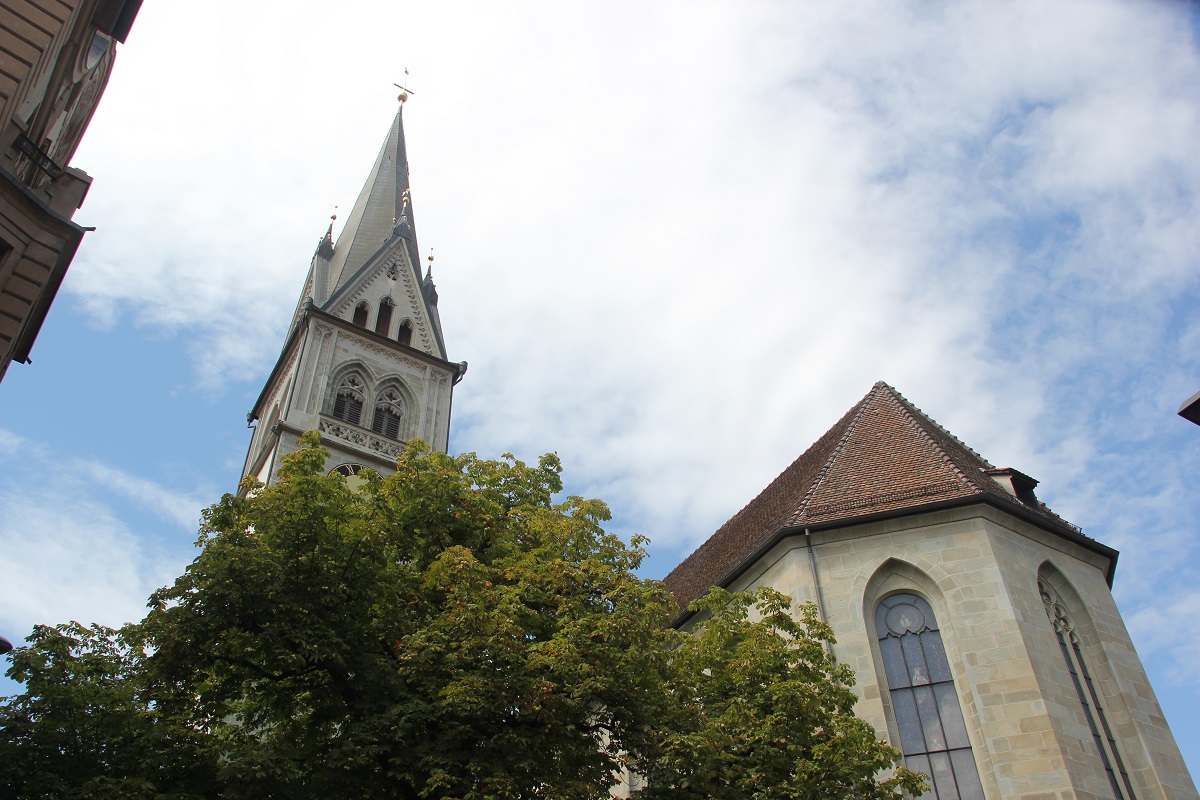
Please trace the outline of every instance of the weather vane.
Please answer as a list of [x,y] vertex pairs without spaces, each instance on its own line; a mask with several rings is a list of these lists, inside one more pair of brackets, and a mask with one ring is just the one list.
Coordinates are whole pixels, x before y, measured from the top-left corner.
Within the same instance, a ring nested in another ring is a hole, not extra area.
[[[410,94],[416,94],[404,86],[395,82],[394,85],[402,91],[397,98],[400,103],[404,103]],[[406,77],[406,83],[409,72],[407,68],[404,68],[404,73]]]

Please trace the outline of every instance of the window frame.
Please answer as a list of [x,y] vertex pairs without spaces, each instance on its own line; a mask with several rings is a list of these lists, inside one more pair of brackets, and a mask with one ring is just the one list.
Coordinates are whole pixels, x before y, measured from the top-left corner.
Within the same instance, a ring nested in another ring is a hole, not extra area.
[[1085,651],[1089,649],[1087,639],[1093,638],[1094,632],[1085,612],[1078,614],[1072,610],[1061,587],[1055,584],[1066,583],[1065,578],[1047,563],[1039,570],[1036,580],[1036,588],[1053,635],[1063,659],[1063,668],[1067,673],[1101,765],[1116,800],[1139,800],[1132,779],[1105,710],[1106,706],[1112,711],[1112,704],[1098,686],[1094,668],[1090,670]]
[[358,370],[352,369],[340,374],[334,383],[330,402],[328,406],[328,414],[335,419],[357,426],[362,426],[362,413],[366,405],[365,398],[368,394],[369,385],[365,377]]
[[[971,736],[948,650],[932,603],[915,589],[908,587],[889,592],[874,600],[872,607],[874,649],[881,669],[877,674],[880,691],[896,736],[893,745],[902,752],[905,766],[930,776],[930,792],[922,797],[984,800],[983,775]],[[901,611],[901,606],[909,606],[919,612],[919,618],[910,618],[903,632],[899,633],[903,612],[889,623],[892,614]]]

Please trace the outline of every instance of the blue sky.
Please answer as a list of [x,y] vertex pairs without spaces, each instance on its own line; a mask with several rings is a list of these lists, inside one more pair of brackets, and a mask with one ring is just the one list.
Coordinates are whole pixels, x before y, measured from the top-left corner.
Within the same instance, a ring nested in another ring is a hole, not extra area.
[[276,357],[314,247],[335,204],[348,211],[385,134],[406,66],[414,93],[405,113],[420,245],[433,250],[449,357],[472,365],[456,392],[451,450],[563,456],[571,491],[607,499],[621,531],[647,533],[654,542],[647,575],[662,576],[883,378],[991,461],[1039,478],[1039,496],[1090,535],[1122,551],[1114,592],[1192,772],[1200,771],[1200,644],[1181,633],[1200,611],[1195,475],[1200,471],[1200,430],[1174,413],[1200,385],[1200,57],[1195,6],[1162,2],[751,4],[553,4],[190,2],[146,2],[74,163],[96,179],[77,221],[98,228],[87,236],[26,366],[13,365],[0,388],[0,458],[10,476],[0,488],[0,631],[17,641],[37,622],[128,620],[191,559],[199,510],[236,485],[249,437],[244,418]]

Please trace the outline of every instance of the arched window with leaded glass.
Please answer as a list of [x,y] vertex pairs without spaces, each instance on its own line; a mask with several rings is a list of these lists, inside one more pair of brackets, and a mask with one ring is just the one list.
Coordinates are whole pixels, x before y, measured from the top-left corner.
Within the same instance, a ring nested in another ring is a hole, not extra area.
[[360,424],[366,389],[363,379],[357,373],[350,373],[341,378],[335,391],[332,415],[337,418],[356,425]]
[[372,423],[372,429],[377,433],[394,440],[400,440],[404,411],[404,405],[403,398],[399,390],[395,386],[385,388],[379,395],[376,401]]
[[1085,660],[1081,638],[1062,598],[1051,584],[1045,567],[1038,581],[1038,589],[1076,695],[1093,740],[1099,759],[1116,800],[1135,800],[1136,796],[1104,709],[1104,704]]
[[932,607],[922,598],[910,592],[889,595],[877,605],[875,618],[880,651],[885,670],[891,704],[900,737],[900,745],[907,768],[930,775],[930,792],[921,797],[936,800],[984,800],[984,795],[947,655]]

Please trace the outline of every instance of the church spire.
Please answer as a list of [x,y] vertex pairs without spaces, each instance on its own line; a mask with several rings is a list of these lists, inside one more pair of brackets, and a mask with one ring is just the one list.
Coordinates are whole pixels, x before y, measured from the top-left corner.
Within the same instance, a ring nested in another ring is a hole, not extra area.
[[268,484],[278,479],[281,457],[295,450],[298,437],[305,431],[317,430],[330,454],[326,470],[353,477],[365,464],[385,474],[393,468],[406,440],[418,438],[444,453],[449,441],[450,406],[453,388],[466,371],[466,364],[448,362],[431,275],[422,276],[417,250],[402,114],[398,111],[365,183],[335,244],[331,225],[318,243],[283,350],[248,418],[260,420],[251,439],[244,472]]
[[409,260],[415,270],[420,270],[409,181],[409,175],[401,105],[397,112],[383,146],[336,243],[330,273],[332,282],[331,295],[335,293],[395,235],[406,241]]

